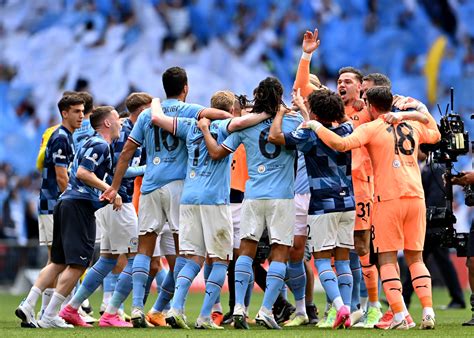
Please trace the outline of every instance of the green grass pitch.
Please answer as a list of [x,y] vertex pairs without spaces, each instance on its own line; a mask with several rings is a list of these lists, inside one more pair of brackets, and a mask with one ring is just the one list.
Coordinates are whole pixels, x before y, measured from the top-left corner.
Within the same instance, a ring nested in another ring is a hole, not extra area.
[[[356,337],[378,336],[445,337],[474,337],[474,327],[462,327],[461,323],[470,317],[470,309],[442,311],[436,308],[449,302],[449,298],[446,290],[434,290],[434,297],[437,325],[434,331],[422,331],[417,328],[406,331],[389,331],[356,329],[342,330],[319,329],[311,326],[306,326],[299,328],[285,328],[281,331],[271,330],[252,325],[249,331],[235,330],[231,327],[226,327],[225,331],[185,330],[174,330],[170,328],[128,329],[104,329],[100,328],[63,330],[59,329],[23,329],[19,327],[20,321],[14,316],[14,310],[24,296],[13,296],[6,294],[0,294],[0,338],[23,336],[40,337],[149,337],[153,335],[165,336],[166,338],[177,337],[253,337],[270,337],[274,338],[281,337],[311,337],[318,336],[331,337],[335,336]],[[186,313],[191,328],[199,312],[203,297],[203,294],[190,294],[186,304]],[[255,293],[252,298],[251,315],[255,315],[262,301],[262,293]],[[416,322],[420,321],[421,311],[418,301],[414,298],[412,302],[411,313]],[[92,306],[98,313],[101,297],[101,292],[96,292],[91,299]],[[315,294],[315,300],[318,306],[322,307],[325,301],[322,293]],[[151,306],[155,298],[155,294],[151,294],[147,309]],[[227,305],[227,293],[222,296],[222,303]],[[130,309],[130,296],[126,303],[126,309]],[[469,304],[468,295],[465,300]]]

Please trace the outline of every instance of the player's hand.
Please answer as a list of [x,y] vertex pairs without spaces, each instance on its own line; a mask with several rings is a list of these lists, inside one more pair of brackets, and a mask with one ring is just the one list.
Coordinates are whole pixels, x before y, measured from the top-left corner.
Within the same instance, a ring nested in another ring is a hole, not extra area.
[[207,118],[204,117],[200,119],[197,124],[199,129],[202,131],[208,129],[210,125],[211,122],[212,121]]
[[115,199],[114,198],[113,206],[113,210],[117,211],[121,210],[122,206],[123,202],[122,204],[122,199],[120,195],[117,195]]
[[297,91],[292,93],[292,104],[300,109],[305,108],[304,98],[301,95],[301,89],[299,88],[296,90]]
[[403,115],[400,113],[394,113],[390,112],[385,114],[384,117],[385,122],[392,124],[396,124],[401,122],[403,119]]
[[117,190],[111,186],[105,190],[101,195],[99,198],[100,201],[107,201],[108,203],[112,203],[115,199],[117,195]]
[[312,53],[318,48],[320,44],[320,40],[318,38],[318,29],[314,29],[314,33],[310,31],[306,31],[303,38],[302,47],[303,51],[307,53]]
[[458,175],[454,176],[451,177],[451,183],[455,185],[465,186],[471,184],[473,184],[474,180],[474,171],[467,172],[463,171]]
[[406,97],[397,95],[395,96],[392,104],[398,109],[401,110],[407,110],[416,109],[420,105],[420,101],[410,97]]
[[303,122],[302,127],[303,128],[311,129],[316,132],[322,125],[321,123],[315,120],[311,120]]
[[364,100],[360,99],[356,99],[358,100],[355,100],[352,106],[356,111],[361,111],[365,106],[365,104]]
[[153,98],[151,104],[151,111],[152,123],[154,123],[158,119],[164,115],[164,113],[162,109],[161,103],[159,98]]

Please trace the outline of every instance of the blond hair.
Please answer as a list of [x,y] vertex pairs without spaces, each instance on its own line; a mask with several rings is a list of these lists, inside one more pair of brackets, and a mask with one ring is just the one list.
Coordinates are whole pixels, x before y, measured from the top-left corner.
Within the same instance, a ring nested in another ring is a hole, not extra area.
[[211,107],[213,108],[220,109],[225,111],[230,112],[230,111],[234,105],[235,100],[235,94],[230,91],[226,90],[224,91],[217,91],[211,98]]

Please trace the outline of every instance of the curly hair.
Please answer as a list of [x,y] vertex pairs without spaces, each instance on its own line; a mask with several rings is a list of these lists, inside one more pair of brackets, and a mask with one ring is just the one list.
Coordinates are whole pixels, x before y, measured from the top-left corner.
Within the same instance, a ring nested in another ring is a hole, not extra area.
[[308,101],[310,108],[311,112],[317,116],[322,122],[330,123],[339,120],[344,117],[344,104],[342,100],[339,95],[329,90],[322,89],[313,91],[308,97]]
[[254,103],[253,107],[252,112],[256,113],[260,113],[265,112],[273,116],[275,116],[279,109],[282,103],[283,89],[282,85],[278,79],[274,77],[268,77],[261,81],[258,86],[254,90]]

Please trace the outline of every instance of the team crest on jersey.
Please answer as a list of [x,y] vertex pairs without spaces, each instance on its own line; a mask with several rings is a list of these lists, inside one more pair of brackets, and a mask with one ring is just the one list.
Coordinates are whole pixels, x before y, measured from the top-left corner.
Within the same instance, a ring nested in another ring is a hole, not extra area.
[[399,160],[395,159],[392,164],[392,165],[394,168],[398,168],[402,165],[401,164]]
[[153,164],[158,165],[161,161],[162,160],[158,157],[155,157],[153,160]]
[[258,173],[260,173],[260,174],[265,172],[266,171],[266,167],[263,165],[259,165],[257,169]]
[[194,170],[191,170],[189,176],[191,179],[195,178],[196,176],[196,174]]
[[97,160],[98,156],[97,153],[93,153],[95,154],[92,154],[92,156],[86,156],[86,159],[90,160],[92,162],[96,165],[98,165]]

